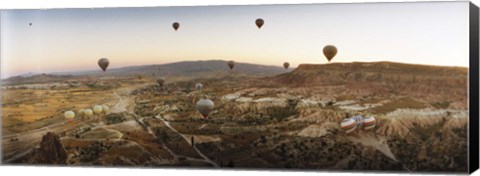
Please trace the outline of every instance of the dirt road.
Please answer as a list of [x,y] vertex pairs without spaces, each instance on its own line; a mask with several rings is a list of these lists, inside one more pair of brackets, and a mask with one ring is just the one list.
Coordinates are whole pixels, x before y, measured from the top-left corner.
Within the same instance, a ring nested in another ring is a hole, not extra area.
[[[171,126],[169,122],[166,121],[158,115],[154,117],[158,118],[156,119],[161,119],[164,124],[174,132],[181,136],[185,141],[191,145],[191,143],[190,139],[181,133],[176,130],[176,129]],[[216,167],[218,167],[220,166],[211,160],[206,156],[195,146],[193,146],[193,149],[202,157],[204,161],[211,164]]]

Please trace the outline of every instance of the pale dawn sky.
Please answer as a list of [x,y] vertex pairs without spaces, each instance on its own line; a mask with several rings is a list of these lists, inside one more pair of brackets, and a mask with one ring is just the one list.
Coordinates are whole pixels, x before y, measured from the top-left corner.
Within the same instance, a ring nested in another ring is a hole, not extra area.
[[[104,56],[110,60],[110,69],[132,65],[161,64],[189,60],[207,60],[218,59],[242,62],[281,66],[287,60],[293,68],[302,63],[322,64],[327,62],[322,52],[323,45],[335,44],[339,51],[333,62],[364,62],[383,61],[467,67],[469,62],[468,53],[469,49],[468,2],[438,2],[436,3],[381,3],[347,4],[283,5],[244,6],[163,7],[131,8],[61,9],[39,10],[4,10],[1,14],[1,73],[3,78],[29,72],[40,73],[99,69],[96,61]],[[256,18],[263,18],[266,22],[260,30],[254,25]],[[177,20],[181,25],[178,31],[173,31],[172,24]]]

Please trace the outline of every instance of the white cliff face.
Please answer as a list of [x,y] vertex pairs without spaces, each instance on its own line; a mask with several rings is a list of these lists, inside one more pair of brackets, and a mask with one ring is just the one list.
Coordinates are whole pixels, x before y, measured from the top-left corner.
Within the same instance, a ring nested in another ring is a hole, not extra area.
[[338,107],[344,110],[357,111],[359,111],[369,109],[369,107],[362,106],[358,105],[348,105],[344,106],[340,106]]
[[[286,94],[271,94],[277,92],[270,89],[262,88],[252,88],[248,89],[245,89],[232,94],[225,95],[221,98],[223,102],[230,102],[227,104],[231,104],[227,107],[232,112],[236,114],[242,114],[247,112],[262,113],[266,113],[269,108],[286,108],[288,105],[288,99],[285,97],[292,97]],[[260,95],[264,96],[268,94],[272,96],[263,97],[259,98],[254,97]],[[278,96],[274,96],[275,95],[280,95]]]
[[465,111],[457,110],[450,110],[414,109],[398,109],[394,111],[387,114],[382,118],[386,120],[385,124],[378,128],[377,132],[387,135],[398,135],[402,136],[406,135],[414,128],[422,127],[421,128],[441,123],[445,121],[442,128],[450,129],[453,128],[463,128],[464,125],[467,124],[468,115]]
[[239,93],[235,93],[233,94],[228,94],[222,97],[222,101],[226,102],[230,101],[234,101],[239,98],[240,98],[240,94]]
[[268,107],[269,108],[276,107],[280,107],[284,108],[288,106],[287,99],[279,98],[274,98],[270,97],[262,98],[254,100],[253,98],[246,97],[242,97],[238,99],[237,100],[235,106],[233,107],[237,113],[254,112],[258,112],[263,113],[267,112]]
[[346,100],[344,101],[339,101],[334,104],[336,106],[340,106],[351,105],[357,102],[353,100]]
[[465,128],[465,127],[468,123],[468,113],[465,111],[459,111],[459,112],[452,115],[451,117],[445,124],[442,128],[442,131],[447,132],[451,131],[451,129],[460,129]]
[[253,101],[253,98],[247,97],[239,97],[237,100],[236,98],[236,102],[244,103],[248,103]]
[[298,104],[297,105],[296,109],[314,108],[318,108],[325,107],[329,101],[323,100],[319,100],[311,98],[306,98],[308,99],[303,99],[299,100]]

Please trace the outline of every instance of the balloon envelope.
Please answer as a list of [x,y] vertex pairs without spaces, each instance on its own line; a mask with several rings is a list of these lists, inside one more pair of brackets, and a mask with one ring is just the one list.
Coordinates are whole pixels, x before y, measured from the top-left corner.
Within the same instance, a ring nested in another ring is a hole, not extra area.
[[196,83],[195,86],[195,88],[199,91],[203,88],[203,84],[200,83]]
[[104,113],[108,113],[109,111],[109,107],[105,105],[102,105],[102,112]]
[[164,82],[165,82],[165,78],[161,77],[157,78],[156,82],[157,82],[159,86],[163,86]]
[[75,117],[75,113],[72,111],[67,111],[64,113],[64,117],[67,119],[73,119]]
[[180,26],[181,25],[177,22],[175,22],[172,24],[172,28],[173,27],[176,32]]
[[354,122],[356,121],[351,118],[349,118],[342,120],[342,121],[340,125],[341,127],[347,134],[353,132],[357,127],[356,123]]
[[93,115],[93,113],[92,109],[85,109],[84,112],[85,116],[87,116],[88,117]]
[[78,112],[78,113],[81,117],[84,113],[85,109],[80,109]]
[[263,26],[264,22],[264,20],[260,18],[259,18],[257,19],[256,19],[255,23],[256,25],[259,29]]
[[234,61],[230,61],[228,62],[227,63],[228,67],[231,69],[233,69],[235,65]]
[[109,65],[109,60],[106,58],[102,58],[98,60],[98,64],[103,71],[107,71],[106,70]]
[[196,106],[197,110],[201,113],[204,118],[208,118],[209,114],[213,111],[214,107],[214,102],[208,99],[200,99],[196,104]]
[[289,69],[288,68],[290,64],[287,62],[286,61],[283,65],[285,69]]
[[330,62],[337,53],[337,51],[338,51],[336,47],[332,45],[328,45],[323,48],[323,52],[328,61]]
[[369,130],[374,128],[376,124],[376,122],[375,118],[370,116],[371,117],[366,117],[363,121],[363,126],[365,130]]
[[93,112],[96,114],[98,114],[102,113],[103,109],[103,107],[99,105],[95,105],[93,109]]
[[362,116],[356,115],[358,116],[354,116],[350,119],[353,119],[355,122],[356,126],[360,128],[361,127],[362,127],[364,119]]

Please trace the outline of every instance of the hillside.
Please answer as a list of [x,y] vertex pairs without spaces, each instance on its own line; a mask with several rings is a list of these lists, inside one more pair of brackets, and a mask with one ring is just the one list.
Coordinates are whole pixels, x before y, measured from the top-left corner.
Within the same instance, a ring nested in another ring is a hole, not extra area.
[[[444,105],[462,109],[466,109],[468,69],[459,67],[445,67],[407,64],[387,62],[381,62],[365,63],[355,62],[353,63],[337,63],[318,65],[303,64],[291,72],[269,77],[262,79],[263,84],[274,85],[278,87],[288,87],[292,90],[294,89],[309,88],[308,93],[317,96],[327,98],[336,97],[336,99],[365,99],[365,97],[376,97],[380,99],[394,95],[399,96],[409,97],[431,103],[434,106],[440,106]],[[409,107],[416,106],[410,101],[406,101]]]
[[354,62],[350,63],[313,64],[301,64],[296,69],[291,72],[272,77],[268,79],[281,84],[287,84],[299,86],[308,85],[318,85],[341,84],[348,82],[409,82],[432,81],[443,81],[447,85],[452,85],[464,84],[467,78],[468,68],[459,67],[433,66],[397,63],[391,62],[372,62],[368,63],[364,62]]
[[42,83],[55,82],[59,82],[76,77],[72,75],[59,75],[47,74],[43,73],[41,74],[32,75],[24,76],[16,76],[12,77],[2,80],[2,84],[5,85],[10,85],[27,84]]

